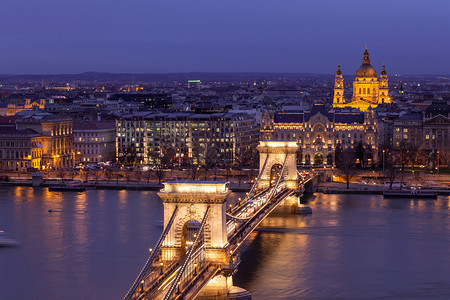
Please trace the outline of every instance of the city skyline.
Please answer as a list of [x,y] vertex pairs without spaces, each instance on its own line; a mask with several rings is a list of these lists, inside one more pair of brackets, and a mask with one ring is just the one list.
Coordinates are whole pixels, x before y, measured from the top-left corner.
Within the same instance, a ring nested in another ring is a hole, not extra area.
[[430,5],[425,5],[418,1],[381,1],[378,6],[354,1],[339,3],[324,1],[309,3],[282,3],[274,1],[244,2],[230,1],[218,3],[204,1],[188,2],[174,1],[167,3],[162,1],[123,3],[101,1],[60,3],[50,0],[45,0],[38,3],[30,3],[24,8],[17,2],[7,2],[4,8],[5,16],[1,21],[3,45],[0,51],[0,74],[76,74],[90,71],[120,73],[253,72],[333,74],[340,63],[343,74],[353,74],[361,62],[361,54],[366,45],[372,54],[372,63],[378,73],[385,62],[388,74],[415,75],[447,75],[450,68],[450,63],[446,56],[450,49],[450,41],[442,37],[450,23],[445,13],[450,4],[440,0]]

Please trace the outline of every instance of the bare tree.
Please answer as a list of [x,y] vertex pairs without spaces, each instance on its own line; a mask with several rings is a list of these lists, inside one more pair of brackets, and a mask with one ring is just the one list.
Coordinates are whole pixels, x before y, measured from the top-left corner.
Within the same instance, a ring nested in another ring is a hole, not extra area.
[[101,174],[99,173],[101,172],[96,171],[94,173],[93,171],[93,176],[95,180],[95,184],[98,184],[98,180]]
[[409,161],[411,162],[412,166],[413,167],[420,159],[422,155],[423,157],[423,144],[418,140],[411,140],[409,143],[408,147],[409,151],[408,150]]
[[359,165],[360,167],[364,167],[365,166],[366,150],[366,149],[362,142],[359,142],[356,146],[354,151],[355,153],[356,158],[359,160]]
[[143,175],[141,170],[137,170],[134,172],[134,176],[139,186],[140,180],[141,180]]
[[120,172],[116,172],[115,176],[116,178],[116,184],[118,184],[120,176],[121,177],[123,177],[122,173],[121,175]]
[[355,152],[354,150],[349,148],[350,149],[345,149],[340,156],[336,161],[336,166],[338,169],[338,171],[342,177],[346,180],[347,188],[348,189],[349,189],[349,185],[352,178],[357,174],[356,163],[355,164],[356,158]]
[[389,189],[392,189],[393,182],[395,181],[397,174],[397,172],[395,168],[394,156],[390,153],[388,153],[385,161],[384,176],[388,178],[389,182]]
[[199,167],[202,163],[202,159],[204,164],[204,144],[199,142],[198,140],[193,140],[191,146],[191,158],[190,156],[188,161],[191,171],[191,176],[192,180],[196,180],[198,175]]
[[146,170],[144,175],[146,180],[147,180],[147,184],[149,184],[149,182],[152,176],[152,170],[149,168],[147,171]]
[[64,180],[66,173],[64,169],[61,168],[57,170],[58,174],[58,175],[61,179],[61,181],[65,181]]
[[402,140],[396,148],[395,146],[395,154],[397,162],[401,165],[401,171],[403,172],[405,167],[408,163],[410,160],[411,155],[410,148],[410,143],[405,140]]
[[205,180],[207,179],[207,175],[209,170],[213,169],[217,166],[218,162],[217,149],[215,148],[213,143],[209,142],[207,142],[205,151],[204,155],[205,159],[205,162],[203,168],[205,170],[204,179]]
[[132,175],[131,173],[133,173],[129,170],[125,170],[125,177],[127,182],[127,186],[128,185]]
[[105,176],[107,180],[107,182],[108,184],[111,178],[112,180],[113,174],[113,172],[111,168],[107,168],[105,171]]
[[72,181],[75,179],[77,172],[76,174],[76,170],[75,168],[71,168],[70,172],[69,174]]
[[85,169],[83,173],[84,181],[87,183],[89,181],[90,171],[86,169],[86,171]]
[[123,149],[122,153],[119,153],[118,159],[119,163],[123,164],[124,165],[133,165],[136,163],[137,159],[137,152],[135,147],[131,145],[129,147],[123,148]]

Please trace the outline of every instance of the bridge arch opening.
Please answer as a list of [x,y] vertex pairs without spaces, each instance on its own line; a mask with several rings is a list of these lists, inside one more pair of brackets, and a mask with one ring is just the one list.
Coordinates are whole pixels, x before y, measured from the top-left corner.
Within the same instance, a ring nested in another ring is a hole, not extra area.
[[270,186],[276,185],[275,184],[277,180],[280,175],[282,169],[282,165],[280,164],[274,164],[271,169],[270,172]]
[[195,220],[188,220],[184,225],[182,230],[181,241],[181,251],[182,249],[181,257],[185,256],[187,251],[193,244],[199,232],[201,224],[199,221]]

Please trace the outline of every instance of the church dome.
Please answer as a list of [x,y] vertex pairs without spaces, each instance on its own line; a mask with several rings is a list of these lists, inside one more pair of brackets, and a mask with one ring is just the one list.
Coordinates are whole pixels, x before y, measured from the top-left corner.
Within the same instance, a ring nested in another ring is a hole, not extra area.
[[364,51],[362,65],[357,69],[356,73],[356,77],[377,77],[376,72],[376,70],[371,66],[369,57],[369,53],[366,48],[365,53]]

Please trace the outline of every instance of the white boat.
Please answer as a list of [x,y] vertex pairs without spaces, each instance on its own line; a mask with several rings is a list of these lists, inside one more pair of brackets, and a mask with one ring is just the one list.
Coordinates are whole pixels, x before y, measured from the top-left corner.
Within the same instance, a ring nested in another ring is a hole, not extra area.
[[79,192],[84,191],[86,190],[86,186],[84,185],[79,181],[70,181],[70,182],[59,184],[57,184],[49,186],[49,191],[77,191]]
[[385,197],[394,198],[398,197],[399,198],[437,198],[438,194],[437,191],[425,190],[413,188],[409,189],[389,190],[383,192],[383,196]]
[[0,247],[9,247],[18,246],[19,244],[19,242],[9,237],[2,231],[0,231]]

